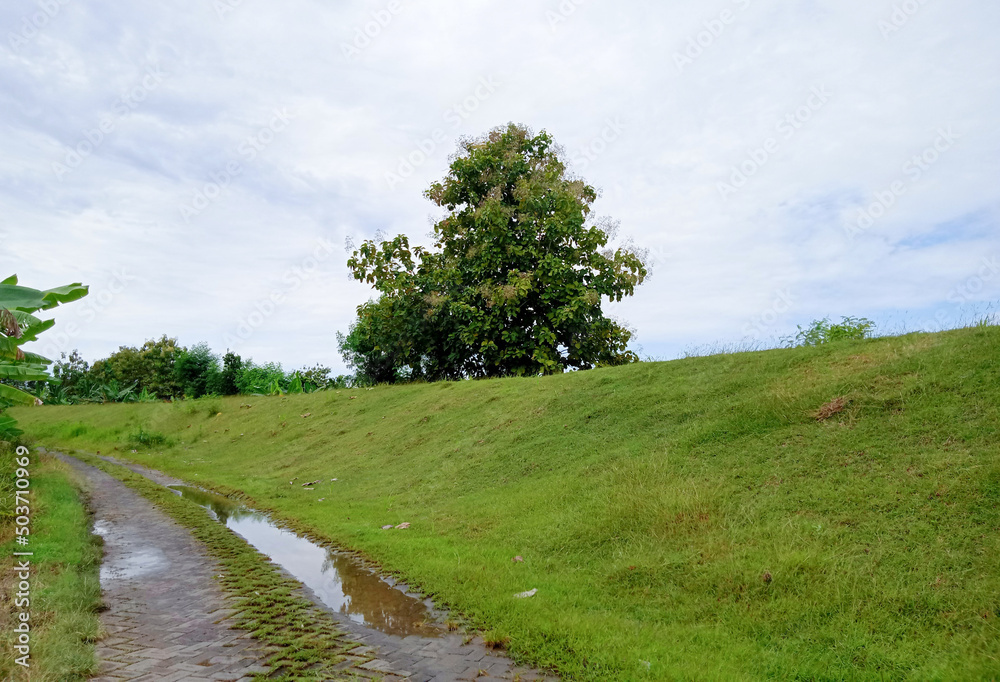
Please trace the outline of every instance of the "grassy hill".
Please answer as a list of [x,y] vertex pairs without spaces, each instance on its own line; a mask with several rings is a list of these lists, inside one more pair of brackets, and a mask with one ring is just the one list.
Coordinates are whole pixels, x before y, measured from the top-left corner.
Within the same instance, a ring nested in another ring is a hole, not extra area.
[[[24,428],[42,444],[118,454],[224,492],[242,491],[261,507],[315,534],[363,552],[469,617],[513,652],[576,679],[982,679],[1000,675],[1000,437],[1000,328],[988,328],[646,364],[539,378],[385,387],[282,397],[215,399],[180,403],[29,408],[14,411]],[[380,531],[383,524],[411,522],[409,531]],[[521,601],[512,594],[533,588],[538,595]],[[305,491],[299,483],[319,479],[318,491]]]

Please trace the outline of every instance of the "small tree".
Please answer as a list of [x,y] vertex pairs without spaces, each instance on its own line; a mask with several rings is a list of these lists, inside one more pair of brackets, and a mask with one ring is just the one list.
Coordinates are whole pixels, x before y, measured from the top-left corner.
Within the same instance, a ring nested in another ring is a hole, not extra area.
[[211,351],[210,347],[204,343],[200,343],[182,352],[178,355],[174,364],[174,371],[177,382],[185,396],[193,398],[199,398],[210,392],[218,383],[219,368],[218,359]]
[[433,229],[433,248],[411,247],[405,235],[380,243],[365,241],[348,262],[355,278],[372,284],[381,298],[358,307],[358,317],[347,335],[338,335],[341,353],[363,382],[389,382],[408,378],[445,379],[550,373],[637,361],[637,356],[626,348],[632,333],[603,314],[602,298],[619,301],[641,284],[648,273],[640,254],[631,248],[608,249],[616,225],[591,220],[591,206],[598,194],[594,188],[569,175],[551,136],[511,124],[474,139],[464,139],[445,179],[432,185],[424,195],[448,213]]
[[223,366],[221,371],[216,375],[214,384],[209,390],[220,395],[235,395],[239,393],[238,380],[243,368],[243,360],[239,355],[227,350],[223,358]]

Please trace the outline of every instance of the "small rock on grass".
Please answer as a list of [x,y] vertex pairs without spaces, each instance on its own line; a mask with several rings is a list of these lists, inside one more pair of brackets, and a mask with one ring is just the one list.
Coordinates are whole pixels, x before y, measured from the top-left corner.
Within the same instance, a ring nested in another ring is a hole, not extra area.
[[532,589],[524,592],[518,593],[513,596],[516,598],[521,598],[521,599],[533,597],[537,592],[537,587]]

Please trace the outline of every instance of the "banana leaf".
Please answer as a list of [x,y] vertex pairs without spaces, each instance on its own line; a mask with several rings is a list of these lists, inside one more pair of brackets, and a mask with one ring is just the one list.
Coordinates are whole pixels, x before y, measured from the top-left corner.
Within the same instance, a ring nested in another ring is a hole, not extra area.
[[4,400],[17,405],[35,405],[38,401],[36,397],[5,384],[0,384],[0,400]]
[[34,324],[23,330],[20,338],[18,339],[21,344],[37,340],[38,335],[51,328],[55,325],[55,319],[50,319]]
[[0,438],[15,438],[18,436],[23,435],[23,431],[17,428],[16,429],[17,421],[6,414],[0,413]]
[[71,302],[86,296],[89,290],[87,286],[77,283],[44,291],[7,283],[0,283],[0,308],[31,313],[40,310],[45,310],[53,308],[61,304]]
[[19,362],[0,361],[0,379],[6,379],[19,382],[30,381],[49,381],[53,379],[44,365]]

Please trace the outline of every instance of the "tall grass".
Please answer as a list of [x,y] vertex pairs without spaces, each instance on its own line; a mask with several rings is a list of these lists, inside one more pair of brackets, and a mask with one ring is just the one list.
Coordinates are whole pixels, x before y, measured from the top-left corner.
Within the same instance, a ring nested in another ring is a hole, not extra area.
[[[0,679],[57,682],[88,679],[97,671],[94,643],[99,635],[100,586],[98,576],[101,554],[100,541],[90,535],[90,520],[70,479],[70,472],[59,462],[32,454],[30,458],[31,542],[31,650],[30,667],[27,672],[14,662],[14,617],[20,611],[9,597],[16,593],[13,570],[5,570],[0,577],[0,588],[5,596],[0,611],[0,645],[5,653],[0,658]],[[15,550],[13,530],[14,454],[12,445],[0,444],[0,551],[9,558]]]

